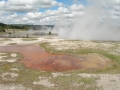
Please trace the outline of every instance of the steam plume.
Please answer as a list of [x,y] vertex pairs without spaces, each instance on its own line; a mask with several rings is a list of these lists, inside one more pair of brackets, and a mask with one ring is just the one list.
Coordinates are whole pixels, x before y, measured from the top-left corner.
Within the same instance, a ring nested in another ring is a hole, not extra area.
[[63,17],[58,24],[54,29],[56,29],[58,34],[61,38],[69,39],[73,39],[88,40],[110,40],[115,41],[120,40],[120,4],[119,0],[88,0],[89,6],[88,4],[84,10],[84,14],[81,16],[74,18],[73,22],[74,23],[69,25],[65,23],[66,21],[65,17],[64,19]]

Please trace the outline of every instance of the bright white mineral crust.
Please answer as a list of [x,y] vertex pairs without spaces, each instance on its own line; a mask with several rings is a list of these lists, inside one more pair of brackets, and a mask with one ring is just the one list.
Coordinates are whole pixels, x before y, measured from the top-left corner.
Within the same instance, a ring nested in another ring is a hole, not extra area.
[[48,77],[39,77],[39,81],[35,82],[32,83],[35,85],[40,85],[38,84],[48,87],[55,87],[53,86],[55,85],[50,82]]
[[18,55],[16,53],[12,53],[11,56],[12,57],[16,57]]

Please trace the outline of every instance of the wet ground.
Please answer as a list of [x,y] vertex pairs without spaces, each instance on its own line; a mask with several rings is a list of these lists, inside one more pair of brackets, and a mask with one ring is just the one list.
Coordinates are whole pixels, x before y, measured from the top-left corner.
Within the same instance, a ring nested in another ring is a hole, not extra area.
[[0,53],[5,52],[17,52],[21,53],[24,57],[24,59],[19,62],[23,63],[26,67],[37,70],[50,71],[58,71],[56,72],[63,71],[73,70],[82,69],[92,70],[101,69],[107,67],[107,66],[109,62],[109,60],[101,56],[97,55],[85,55],[79,56],[63,55],[51,54],[44,51],[43,49],[36,45],[18,45],[14,46],[1,46],[0,49]]

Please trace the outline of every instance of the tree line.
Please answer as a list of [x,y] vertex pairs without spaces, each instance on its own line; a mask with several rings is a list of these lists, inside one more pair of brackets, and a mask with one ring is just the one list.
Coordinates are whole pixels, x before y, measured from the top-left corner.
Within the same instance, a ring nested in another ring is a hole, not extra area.
[[12,30],[17,29],[22,29],[26,30],[30,28],[26,25],[16,26],[18,25],[13,25],[5,24],[0,22],[0,32],[5,32],[6,28],[7,30],[12,29],[14,29]]

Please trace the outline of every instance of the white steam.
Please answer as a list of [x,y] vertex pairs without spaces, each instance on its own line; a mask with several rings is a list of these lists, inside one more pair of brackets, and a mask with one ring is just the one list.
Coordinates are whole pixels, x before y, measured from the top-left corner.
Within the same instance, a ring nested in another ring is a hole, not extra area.
[[79,16],[75,18],[74,17],[73,23],[69,24],[65,23],[67,20],[67,19],[62,17],[60,20],[60,22],[55,26],[54,30],[56,30],[58,34],[61,38],[69,39],[73,39],[88,40],[116,40],[114,41],[120,40],[120,1],[118,0],[88,0],[88,4],[90,5],[86,5],[84,10],[84,14]]

